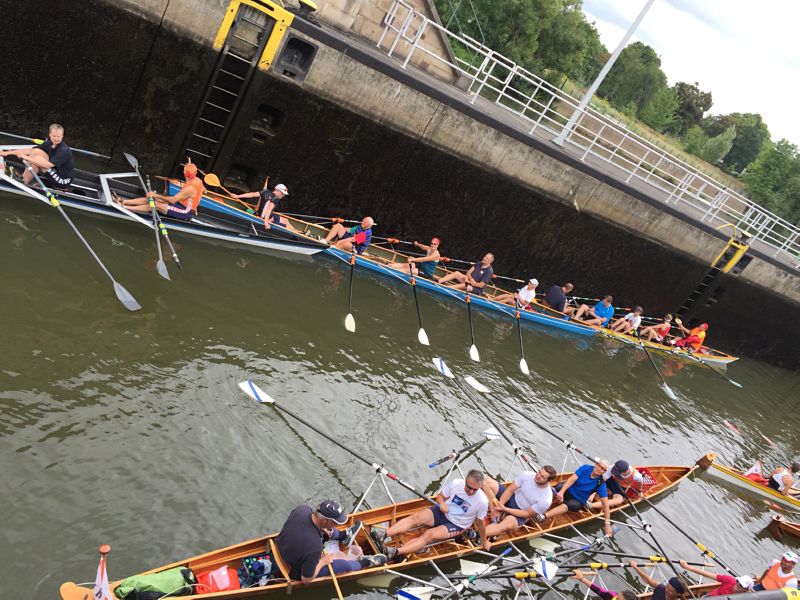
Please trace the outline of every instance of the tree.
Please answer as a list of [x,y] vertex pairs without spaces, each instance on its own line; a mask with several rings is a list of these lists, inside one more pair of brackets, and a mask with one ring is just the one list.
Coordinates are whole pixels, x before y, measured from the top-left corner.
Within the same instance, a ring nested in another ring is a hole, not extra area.
[[636,42],[627,46],[622,52],[599,88],[598,93],[617,107],[623,107],[632,103],[638,114],[650,102],[660,89],[666,86],[666,76],[661,69],[660,59],[652,48],[640,42]]
[[780,216],[796,224],[800,224],[800,157],[797,147],[784,139],[774,144],[766,144],[757,158],[747,170],[742,179],[746,186],[749,197]]
[[705,112],[709,110],[712,105],[712,94],[709,92],[704,92],[700,90],[697,82],[690,84],[683,82],[678,82],[673,86],[678,98],[678,103],[677,118],[671,131],[680,135],[684,134],[692,127],[699,124]]
[[683,144],[686,151],[697,156],[699,156],[708,140],[708,138],[702,129],[699,125],[695,125],[686,132],[683,138]]
[[657,131],[662,132],[675,120],[676,112],[678,105],[678,100],[677,95],[672,88],[663,87],[657,91],[651,100],[647,103],[639,114],[640,120]]
[[587,22],[581,8],[581,0],[563,0],[559,10],[548,27],[540,31],[535,59],[537,70],[551,69],[576,81],[585,82],[597,55],[604,53],[605,49],[594,26]]
[[708,136],[717,136],[732,125],[736,127],[736,137],[730,151],[723,160],[724,167],[738,172],[742,171],[755,160],[763,146],[770,138],[770,133],[760,114],[744,113],[732,113],[728,115],[718,115],[705,118],[701,123],[702,128]]
[[699,155],[702,159],[711,164],[715,165],[727,155],[731,148],[734,140],[737,134],[735,125],[733,125],[717,136],[711,137],[705,142]]

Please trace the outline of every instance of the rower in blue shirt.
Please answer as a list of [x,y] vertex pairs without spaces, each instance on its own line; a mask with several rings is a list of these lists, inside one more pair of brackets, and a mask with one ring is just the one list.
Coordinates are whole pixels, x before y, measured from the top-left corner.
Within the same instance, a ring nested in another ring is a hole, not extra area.
[[574,313],[573,318],[589,325],[604,327],[608,324],[614,313],[614,308],[612,304],[613,299],[611,295],[605,295],[602,300],[592,307],[590,307],[586,304],[582,304]]

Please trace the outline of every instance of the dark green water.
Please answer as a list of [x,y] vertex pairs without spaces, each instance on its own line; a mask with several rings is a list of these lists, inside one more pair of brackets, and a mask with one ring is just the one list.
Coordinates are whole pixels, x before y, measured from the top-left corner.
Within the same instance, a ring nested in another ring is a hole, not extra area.
[[[141,227],[80,216],[74,219],[112,271],[145,308],[129,314],[115,301],[109,284],[54,210],[14,197],[0,196],[0,256],[3,268],[0,308],[4,326],[0,344],[0,452],[3,478],[0,574],[6,598],[53,599],[62,581],[93,581],[99,543],[110,543],[109,576],[115,578],[277,530],[293,506],[331,497],[351,506],[372,477],[369,469],[303,426],[242,396],[236,383],[250,376],[274,397],[367,458],[382,462],[421,488],[434,488],[446,469],[428,470],[431,460],[475,440],[489,424],[456,386],[433,371],[430,358],[440,353],[459,376],[469,373],[590,453],[649,464],[689,464],[710,449],[729,463],[744,464],[761,455],[771,464],[794,456],[800,442],[794,419],[800,388],[798,375],[743,358],[727,371],[745,386],[740,391],[706,369],[658,360],[680,400],[666,398],[646,357],[633,349],[527,327],[524,332],[530,376],[521,375],[514,322],[476,312],[475,327],[482,363],[472,363],[467,356],[469,333],[464,309],[421,293],[423,316],[432,348],[416,343],[417,324],[411,294],[378,277],[357,271],[354,308],[358,335],[345,332],[347,269],[333,260],[264,254],[177,238],[184,271],[169,263],[172,283],[156,276],[153,236]],[[741,572],[759,573],[784,547],[762,533],[772,509],[703,478],[685,482],[659,506]],[[499,405],[488,402],[500,425],[530,447],[537,461],[563,466],[565,446]],[[653,511],[645,513],[670,556],[698,560],[699,552]],[[485,446],[476,462],[492,473],[507,472],[512,454],[501,440]],[[649,549],[628,529],[618,533],[615,550],[650,554]],[[385,592],[344,585],[346,593],[373,598]],[[301,594],[315,599],[333,597],[332,588]],[[778,442],[781,450],[769,452],[760,433]],[[482,584],[487,595],[501,595],[501,584]],[[724,427],[723,418],[739,426],[740,435]],[[410,497],[401,488],[391,488],[397,499]]]

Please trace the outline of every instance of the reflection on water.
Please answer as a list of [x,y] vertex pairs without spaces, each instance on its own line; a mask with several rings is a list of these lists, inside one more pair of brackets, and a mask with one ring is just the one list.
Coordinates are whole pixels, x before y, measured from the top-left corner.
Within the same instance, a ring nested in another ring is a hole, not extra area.
[[[727,371],[746,388],[738,390],[706,368],[654,357],[679,399],[666,398],[648,358],[636,348],[526,326],[522,329],[530,377],[520,374],[516,321],[473,311],[480,364],[468,360],[469,330],[465,309],[421,291],[421,309],[431,348],[416,343],[417,320],[410,292],[358,270],[353,291],[357,334],[346,333],[347,267],[325,258],[305,259],[259,253],[176,238],[185,270],[169,265],[172,283],[157,277],[152,237],[136,227],[78,216],[76,222],[114,274],[145,307],[134,315],[119,307],[106,280],[56,214],[22,200],[0,197],[0,248],[5,266],[0,308],[5,327],[0,343],[0,448],[4,478],[1,576],[11,597],[52,599],[62,580],[92,580],[99,543],[111,543],[110,570],[114,578],[278,529],[293,506],[332,496],[351,506],[373,476],[368,468],[299,423],[242,396],[236,383],[250,376],[277,399],[369,460],[384,463],[420,488],[435,490],[448,467],[426,468],[449,450],[475,442],[489,425],[460,388],[434,371],[430,357],[440,353],[458,376],[470,374],[554,432],[591,454],[657,464],[690,464],[711,449],[726,463],[747,464],[760,455],[770,464],[793,457],[799,439],[791,415],[798,399],[799,375],[743,359]],[[660,508],[742,572],[757,572],[783,548],[761,532],[772,508],[702,478],[694,478],[660,501]],[[562,443],[487,396],[485,405],[512,437],[529,446],[536,460],[575,468]],[[698,560],[697,550],[653,511],[645,511],[655,533],[670,555]],[[487,443],[467,466],[477,464],[494,474],[507,472],[513,455],[502,440]],[[623,528],[611,546],[616,552],[652,553],[639,532]],[[375,598],[384,593],[349,584],[345,592]],[[333,590],[322,589],[302,595],[331,598]],[[489,594],[504,589],[499,582],[481,586]],[[762,440],[764,434],[780,446],[774,451]],[[401,488],[390,489],[397,499],[409,497]]]

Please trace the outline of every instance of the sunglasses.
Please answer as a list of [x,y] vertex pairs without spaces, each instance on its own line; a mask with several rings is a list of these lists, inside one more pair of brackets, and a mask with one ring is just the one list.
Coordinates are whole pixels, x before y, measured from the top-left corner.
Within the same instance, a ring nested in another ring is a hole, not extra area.
[[464,484],[465,490],[472,492],[476,492],[481,488],[472,487],[466,483]]

